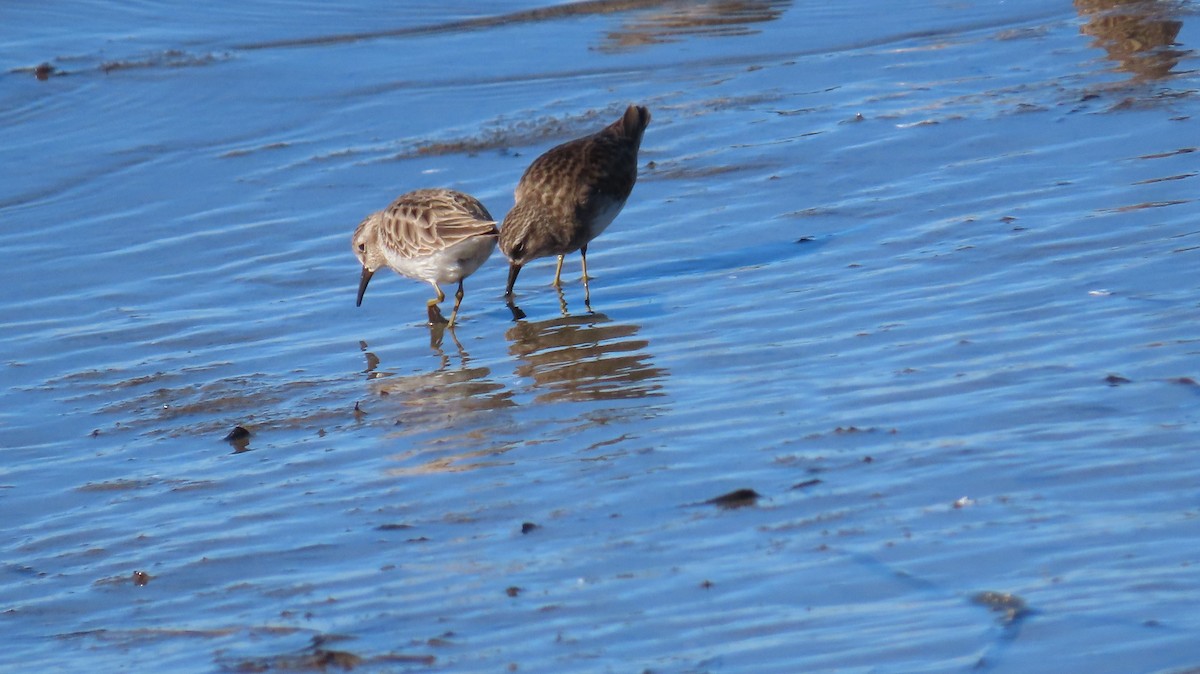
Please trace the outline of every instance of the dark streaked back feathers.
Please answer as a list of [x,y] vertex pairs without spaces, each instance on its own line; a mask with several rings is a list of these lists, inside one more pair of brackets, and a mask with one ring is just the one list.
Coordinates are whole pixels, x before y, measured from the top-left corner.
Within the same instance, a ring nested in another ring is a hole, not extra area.
[[540,200],[545,206],[574,207],[579,217],[590,217],[597,206],[595,196],[623,202],[630,195],[637,177],[637,157],[644,131],[650,120],[650,114],[646,107],[630,105],[621,118],[597,133],[556,146],[536,159],[523,174],[514,194],[517,203],[530,198]]
[[385,209],[371,216],[378,219],[380,243],[405,257],[414,258],[426,256],[470,238],[478,236],[497,236],[498,232],[495,221],[481,202],[467,194],[447,189],[419,189],[401,196]]

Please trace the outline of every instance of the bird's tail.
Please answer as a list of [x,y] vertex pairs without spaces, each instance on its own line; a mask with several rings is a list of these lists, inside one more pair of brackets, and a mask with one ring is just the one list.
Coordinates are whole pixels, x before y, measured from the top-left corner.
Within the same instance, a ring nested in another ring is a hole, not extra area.
[[630,105],[625,112],[623,118],[619,123],[623,132],[626,137],[639,143],[651,119],[649,109],[643,106]]

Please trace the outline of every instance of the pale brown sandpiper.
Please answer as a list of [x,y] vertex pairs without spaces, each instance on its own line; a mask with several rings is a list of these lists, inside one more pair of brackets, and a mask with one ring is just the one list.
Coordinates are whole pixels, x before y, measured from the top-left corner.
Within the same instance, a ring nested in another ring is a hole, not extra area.
[[559,286],[564,256],[577,250],[581,253],[586,304],[591,305],[586,260],[587,245],[608,226],[622,209],[636,182],[638,153],[644,132],[651,118],[648,108],[630,105],[620,119],[597,133],[559,145],[537,158],[524,173],[515,191],[515,205],[505,218],[500,233],[499,246],[510,262],[506,296],[511,298],[515,282],[522,267],[531,260],[557,254],[558,260],[553,286]]
[[430,323],[444,322],[437,305],[446,298],[438,283],[458,283],[453,311],[448,324],[453,327],[464,294],[463,281],[486,261],[495,247],[498,233],[495,222],[483,204],[469,195],[449,189],[420,189],[402,195],[385,209],[367,216],[357,227],[352,238],[353,251],[363,267],[356,301],[359,307],[371,277],[381,267],[388,266],[403,276],[428,282],[434,287],[437,297],[426,302]]

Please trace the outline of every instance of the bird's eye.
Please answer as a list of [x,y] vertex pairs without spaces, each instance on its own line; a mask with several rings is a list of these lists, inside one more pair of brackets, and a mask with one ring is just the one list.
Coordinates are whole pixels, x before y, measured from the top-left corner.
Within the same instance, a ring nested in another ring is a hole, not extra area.
[[513,258],[519,258],[523,256],[524,250],[525,247],[523,243],[518,243],[514,245],[511,251]]
[[361,252],[365,253],[365,249],[366,249],[365,243],[360,242],[357,247],[359,252]]

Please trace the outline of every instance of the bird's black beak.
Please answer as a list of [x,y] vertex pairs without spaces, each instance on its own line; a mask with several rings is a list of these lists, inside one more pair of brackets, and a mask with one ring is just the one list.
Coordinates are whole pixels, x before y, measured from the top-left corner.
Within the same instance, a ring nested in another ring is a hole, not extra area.
[[506,297],[511,297],[516,280],[521,269],[521,265],[514,263],[510,263],[510,267],[509,272],[506,291]]
[[356,306],[361,306],[362,300],[370,280],[374,272],[365,266],[364,266],[362,270],[357,297]]

